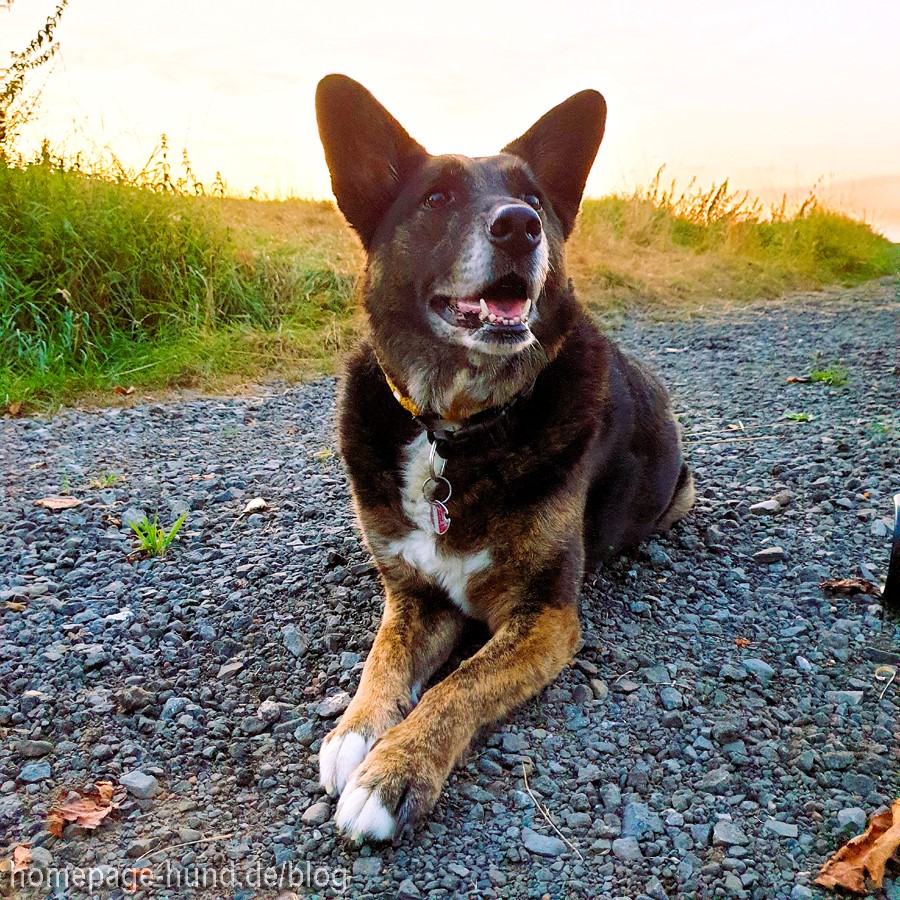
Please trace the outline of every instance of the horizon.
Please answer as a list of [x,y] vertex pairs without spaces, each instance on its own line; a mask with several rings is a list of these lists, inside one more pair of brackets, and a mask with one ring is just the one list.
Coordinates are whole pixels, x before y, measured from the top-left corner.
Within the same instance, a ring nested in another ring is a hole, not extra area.
[[[588,86],[601,90],[610,106],[606,135],[586,190],[592,197],[649,183],[660,167],[684,189],[693,177],[701,187],[728,179],[731,187],[770,200],[803,196],[816,183],[822,200],[867,221],[894,241],[900,241],[900,117],[887,115],[900,74],[900,57],[891,47],[900,25],[900,10],[880,8],[875,2],[783,5],[769,0],[750,9],[725,9],[705,0],[675,10],[656,0],[640,11],[572,2],[556,4],[551,27],[540,25],[542,7],[532,0],[521,3],[514,22],[497,9],[464,2],[451,17],[404,0],[387,11],[349,0],[303,10],[275,1],[257,5],[251,20],[237,3],[196,0],[188,8],[166,0],[149,7],[132,2],[71,0],[57,33],[62,51],[43,87],[42,114],[25,135],[32,147],[43,137],[71,151],[110,148],[129,166],[140,167],[164,132],[177,160],[185,147],[201,180],[209,183],[220,170],[231,191],[248,195],[255,186],[270,197],[331,198],[330,186],[314,119],[313,95],[320,76],[339,70],[362,82],[431,153],[493,154],[566,96]],[[19,2],[0,14],[0,54],[22,49],[52,9]],[[543,65],[545,60],[565,60],[565,66]]]

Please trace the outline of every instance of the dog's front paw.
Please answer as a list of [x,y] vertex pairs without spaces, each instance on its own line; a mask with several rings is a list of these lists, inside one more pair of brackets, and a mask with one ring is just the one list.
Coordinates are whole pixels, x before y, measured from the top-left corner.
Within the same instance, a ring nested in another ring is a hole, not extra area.
[[356,842],[367,840],[380,841],[392,838],[407,824],[414,824],[434,807],[446,776],[443,765],[421,750],[419,742],[409,743],[400,735],[394,735],[404,727],[399,726],[383,736],[354,772],[342,793],[335,815],[336,824],[347,837]]
[[353,773],[365,758],[375,739],[355,730],[342,728],[338,726],[324,740],[319,754],[320,782],[330,796],[339,795],[344,789]]

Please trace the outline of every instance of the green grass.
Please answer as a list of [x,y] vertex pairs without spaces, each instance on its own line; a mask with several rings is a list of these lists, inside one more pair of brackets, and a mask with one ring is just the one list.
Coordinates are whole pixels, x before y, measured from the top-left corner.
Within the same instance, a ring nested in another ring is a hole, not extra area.
[[845,386],[849,380],[849,372],[845,365],[837,364],[833,364],[824,369],[815,370],[810,373],[810,380],[815,383],[822,383],[828,386],[839,387]]
[[[197,183],[169,178],[165,162],[135,175],[112,163],[88,175],[46,155],[36,164],[11,167],[0,162],[0,410],[45,409],[82,399],[113,403],[125,389],[151,390],[184,387],[225,391],[248,381],[276,376],[294,379],[330,372],[362,327],[353,296],[363,260],[357,243],[331,204],[305,201],[270,202],[189,196]],[[899,271],[900,249],[860,223],[809,202],[789,214],[782,208],[764,213],[757,201],[728,193],[727,183],[704,192],[663,190],[658,179],[644,191],[586,201],[568,250],[569,268],[583,300],[601,316],[639,304],[658,315],[673,310],[710,311],[734,301],[777,296],[789,290],[853,283]]]
[[146,518],[139,521],[130,521],[130,526],[137,537],[138,545],[138,552],[148,556],[161,557],[165,556],[168,549],[180,530],[186,519],[188,513],[183,513],[168,530],[158,522],[158,517],[154,516],[152,521]]

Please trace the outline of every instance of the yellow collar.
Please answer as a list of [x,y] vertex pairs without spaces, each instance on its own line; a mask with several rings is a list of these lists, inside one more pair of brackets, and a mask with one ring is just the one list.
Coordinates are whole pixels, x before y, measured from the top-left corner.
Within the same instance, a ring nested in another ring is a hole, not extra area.
[[394,383],[384,369],[379,363],[387,384],[395,398],[405,410],[407,410],[412,416],[417,417],[421,414],[420,408],[412,398],[405,395],[400,390]]

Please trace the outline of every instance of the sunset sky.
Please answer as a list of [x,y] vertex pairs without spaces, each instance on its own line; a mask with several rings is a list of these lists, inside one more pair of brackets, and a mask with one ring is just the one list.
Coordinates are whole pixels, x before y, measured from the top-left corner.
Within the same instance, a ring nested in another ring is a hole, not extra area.
[[[165,131],[177,153],[186,145],[199,175],[208,180],[220,169],[232,190],[247,192],[256,185],[269,195],[329,196],[328,179],[314,121],[313,94],[319,77],[341,70],[366,84],[431,152],[493,153],[555,103],[585,86],[602,90],[609,104],[607,134],[587,190],[595,195],[647,182],[661,164],[684,184],[693,175],[703,183],[729,177],[735,186],[766,192],[805,188],[821,178],[829,194],[900,241],[900,4],[881,1],[761,0],[751,5],[701,1],[636,3],[578,2],[372,2],[368,0],[236,3],[229,0],[71,0],[58,35],[63,51],[46,85],[41,133],[74,148],[108,145],[129,164],[141,164]],[[53,4],[44,0],[16,0],[10,12],[0,12],[0,54],[24,46]]]

